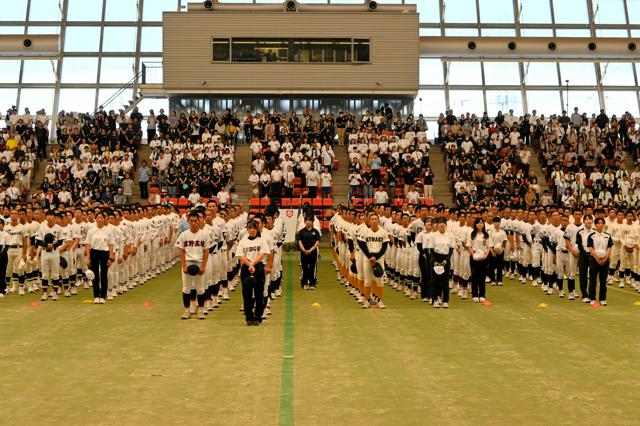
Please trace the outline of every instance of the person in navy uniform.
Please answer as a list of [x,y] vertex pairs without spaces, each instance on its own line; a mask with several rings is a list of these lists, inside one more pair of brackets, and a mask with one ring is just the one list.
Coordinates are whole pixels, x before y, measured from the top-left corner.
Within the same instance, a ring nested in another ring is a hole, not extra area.
[[[587,247],[591,255],[590,264],[589,291],[589,298],[592,305],[597,305],[599,299],[599,304],[603,306],[607,305],[606,297],[607,289],[606,282],[610,264],[610,260],[613,244],[613,240],[612,236],[604,231],[605,222],[602,217],[595,218],[595,232],[589,234],[587,241]],[[598,299],[596,301],[596,288],[598,278],[600,282]]]
[[305,290],[313,290],[317,287],[316,274],[316,267],[318,256],[318,247],[320,243],[320,232],[313,227],[314,218],[312,214],[305,214],[305,227],[299,230],[296,236],[296,240],[301,253],[302,276],[301,285]]

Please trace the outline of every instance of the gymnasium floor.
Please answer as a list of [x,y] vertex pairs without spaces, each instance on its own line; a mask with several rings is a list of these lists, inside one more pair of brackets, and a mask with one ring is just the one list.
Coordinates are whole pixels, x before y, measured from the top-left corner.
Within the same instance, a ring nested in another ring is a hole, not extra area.
[[297,287],[297,257],[285,259],[285,271],[293,269],[295,276],[284,280],[289,290],[273,304],[273,316],[260,327],[246,327],[239,311],[241,296],[238,291],[205,321],[182,321],[177,268],[103,307],[82,303],[91,297],[87,289],[77,297],[31,307],[34,296],[12,296],[0,301],[0,391],[4,400],[0,424],[133,425],[197,424],[332,425],[433,424],[437,425],[518,424],[636,424],[640,415],[640,380],[639,376],[640,348],[639,296],[628,290],[610,289],[609,307],[599,309],[545,295],[539,290],[508,281],[505,287],[487,289],[493,306],[481,306],[453,298],[449,310],[435,310],[388,289],[385,299],[388,309],[363,311],[336,281],[326,251],[319,267],[320,289],[306,292]]

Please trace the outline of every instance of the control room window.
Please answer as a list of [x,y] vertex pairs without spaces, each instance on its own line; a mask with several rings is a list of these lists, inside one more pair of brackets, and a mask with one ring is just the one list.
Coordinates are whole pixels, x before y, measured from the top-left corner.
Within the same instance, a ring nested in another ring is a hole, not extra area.
[[230,42],[228,38],[213,38],[213,62],[229,62],[230,58]]
[[368,39],[354,39],[354,45],[353,43],[354,51],[354,62],[370,62],[370,44]]

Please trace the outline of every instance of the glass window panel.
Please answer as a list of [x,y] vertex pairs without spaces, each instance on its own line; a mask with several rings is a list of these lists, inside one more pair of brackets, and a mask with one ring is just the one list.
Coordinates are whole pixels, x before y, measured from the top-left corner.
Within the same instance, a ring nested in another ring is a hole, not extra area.
[[32,21],[60,21],[60,9],[57,1],[47,0],[31,0],[30,6],[29,19]]
[[550,3],[548,1],[532,0],[519,0],[520,10],[520,23],[551,23]]
[[434,23],[439,22],[440,18],[439,4],[439,0],[415,0],[415,1],[419,15],[419,21],[422,22]]
[[16,99],[17,97],[17,88],[15,89],[0,89],[0,110],[3,114],[12,106],[17,105]]
[[[595,24],[621,24],[626,23],[624,8],[624,0],[593,0],[593,4],[595,16]],[[630,7],[636,7],[640,6],[639,4],[634,5],[634,0],[629,1]]]
[[543,91],[527,90],[527,100],[529,113],[533,113],[534,109],[536,111],[538,116],[543,114],[547,117],[553,114],[557,114],[562,110],[559,91]]
[[[581,112],[586,112],[589,117],[593,113],[599,113],[600,108],[598,95],[597,91],[582,91],[570,90],[568,98],[569,109],[572,111],[574,107],[578,107]],[[567,99],[565,95],[565,103],[567,103]],[[567,107],[565,105],[563,108]]]
[[420,59],[420,66],[419,73],[420,77],[419,84],[443,84],[444,82],[442,61],[438,59]]
[[503,111],[501,112],[506,113],[513,108],[514,115],[519,116],[523,114],[522,107],[522,97],[520,91],[493,91],[489,90],[486,92],[487,100],[487,105],[489,116],[496,116],[498,111]]
[[531,62],[529,63],[524,63],[525,83],[527,85],[558,85],[557,68],[555,63],[547,62]]
[[484,112],[484,103],[482,91],[470,91],[466,90],[462,91],[456,90],[449,91],[450,106],[456,116],[466,112],[480,114]]
[[558,37],[590,37],[591,35],[590,30],[586,29],[557,29],[556,33]]
[[[105,20],[110,21],[133,21],[137,20],[137,0],[107,0],[106,7]],[[151,4],[156,3],[153,0]]]
[[440,36],[442,31],[438,28],[420,28],[419,30],[419,34],[421,37],[430,36]]
[[635,85],[632,64],[628,63],[610,62],[612,63],[604,63],[600,64],[601,70],[601,74],[603,78],[603,85],[609,85],[621,86],[630,85]]
[[[628,0],[627,3],[628,7],[627,7],[629,18],[629,24],[636,25],[640,24],[640,2],[637,0]],[[640,36],[640,30],[637,30],[638,34],[636,36]]]
[[638,106],[638,99],[635,92],[619,91],[605,91],[604,93],[607,110],[611,114],[616,114],[619,119],[623,113],[628,112],[637,117],[640,113]]
[[445,100],[444,91],[440,90],[419,90],[417,96],[414,101],[414,108],[413,112],[415,117],[421,114],[426,117],[436,117],[441,113],[445,111]]
[[138,105],[139,111],[146,116],[149,114],[149,110],[153,109],[155,114],[158,115],[160,109],[164,109],[166,113],[168,111],[169,105],[168,99],[160,99],[144,98]]
[[103,0],[69,0],[68,13],[68,21],[100,21],[102,17]]
[[126,83],[132,79],[134,75],[133,67],[134,65],[134,58],[103,58],[102,61],[100,79],[100,83]]
[[563,86],[568,79],[570,86],[575,85],[595,85],[596,83],[595,69],[593,63],[587,63],[570,62],[566,63],[560,63],[561,79]]
[[480,21],[484,23],[514,23],[513,0],[480,0]]
[[445,10],[445,22],[458,23],[464,23],[466,22],[477,23],[476,4],[475,0],[447,0]]
[[29,27],[28,28],[28,34],[59,34],[60,32],[60,27],[56,26],[31,26]]
[[96,52],[99,50],[100,32],[100,27],[67,27],[65,38],[65,51],[72,52]]
[[[2,60],[0,63],[0,83],[18,83],[19,78],[20,62],[19,60]],[[2,107],[0,104],[0,112]]]
[[482,83],[480,63],[476,62],[449,62],[449,76],[448,83],[451,85],[478,85]]
[[550,29],[523,29],[522,28],[521,33],[523,37],[552,37],[554,32]]
[[146,52],[162,52],[162,27],[145,27],[147,28],[142,28],[141,51]]
[[554,8],[554,15],[556,23],[588,23],[588,16],[586,0],[576,0],[572,1],[562,0],[553,0]]
[[484,66],[485,84],[490,85],[520,85],[520,80],[518,63],[514,62],[485,62]]
[[631,36],[635,38],[636,38],[640,37],[640,30],[631,30]]
[[18,27],[12,26],[0,26],[0,34],[24,34],[24,27],[22,26]]
[[97,70],[98,62],[98,58],[92,57],[87,58],[64,58],[63,63],[61,82],[64,83],[96,83]]
[[596,35],[599,37],[613,37],[624,38],[628,37],[628,33],[627,30],[623,30],[601,29],[596,29]]
[[53,66],[51,60],[30,60],[28,61],[24,61],[23,78],[23,83],[55,83],[55,61]]
[[103,46],[103,51],[108,52],[131,52],[135,50],[136,40],[136,27],[107,27],[104,29]]
[[487,29],[483,28],[481,30],[481,35],[484,36],[502,37],[503,36],[515,36],[516,34],[515,29],[509,29],[491,28]]
[[445,31],[445,35],[450,36],[478,36],[478,30],[475,28],[446,28]]
[[175,0],[155,0],[152,2],[147,2],[144,4],[143,19],[145,21],[162,21],[162,13],[165,11],[176,12],[178,2]]
[[50,114],[53,107],[53,101],[54,89],[21,89],[20,101],[17,109],[22,112],[25,108],[29,108],[32,114],[35,114],[38,110],[43,109]]
[[87,112],[94,111],[96,89],[61,89],[59,99],[60,108],[68,112]]
[[[10,7],[4,7],[0,16],[0,21],[24,21],[26,16],[26,10],[27,0],[12,0]],[[0,34],[4,32],[0,30]]]

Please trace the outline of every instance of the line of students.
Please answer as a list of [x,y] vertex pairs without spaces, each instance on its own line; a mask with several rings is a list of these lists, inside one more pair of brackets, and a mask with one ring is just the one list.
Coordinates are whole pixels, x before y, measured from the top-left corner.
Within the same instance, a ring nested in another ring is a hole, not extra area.
[[[582,302],[606,306],[606,281],[619,280],[619,286],[632,285],[640,292],[640,226],[634,211],[598,210],[533,209],[529,211],[513,209],[496,210],[454,209],[407,205],[402,210],[380,205],[362,211],[339,206],[330,223],[334,260],[339,280],[364,308],[375,306],[383,308],[383,282],[414,300],[420,298],[436,307],[449,307],[449,291],[455,292],[461,300],[467,299],[470,288],[472,302],[486,303],[486,285],[502,286],[503,276],[541,287],[546,294],[574,300],[578,297],[575,281],[578,277]],[[377,263],[385,267],[385,275],[373,278],[369,271]],[[597,292],[598,279],[601,286]]]
[[0,299],[7,294],[23,295],[41,292],[40,301],[56,301],[61,296],[70,297],[78,294],[78,288],[93,286],[94,304],[104,304],[106,300],[111,300],[163,272],[175,263],[175,252],[171,250],[170,240],[174,239],[178,216],[170,206],[154,206],[144,207],[137,205],[114,208],[98,205],[93,208],[70,208],[45,211],[31,203],[4,209],[0,227]]
[[175,243],[178,249],[182,268],[182,295],[184,310],[181,319],[188,319],[195,315],[200,319],[205,319],[208,312],[219,306],[223,300],[229,300],[229,294],[238,284],[242,285],[243,304],[241,309],[244,313],[247,325],[258,325],[270,315],[270,301],[282,295],[282,246],[285,236],[284,224],[279,215],[278,210],[269,208],[265,214],[244,213],[240,206],[232,206],[219,210],[216,202],[210,200],[207,206],[197,207],[183,217],[179,235]]

